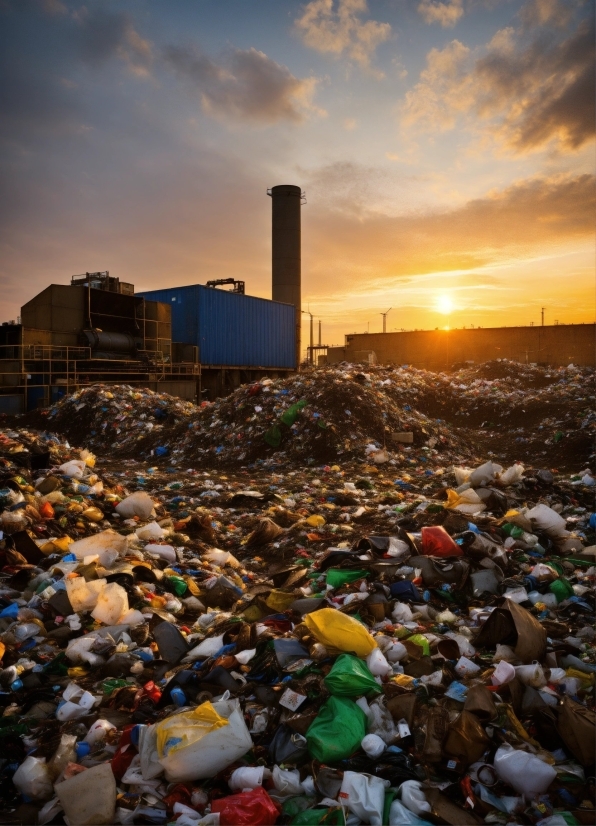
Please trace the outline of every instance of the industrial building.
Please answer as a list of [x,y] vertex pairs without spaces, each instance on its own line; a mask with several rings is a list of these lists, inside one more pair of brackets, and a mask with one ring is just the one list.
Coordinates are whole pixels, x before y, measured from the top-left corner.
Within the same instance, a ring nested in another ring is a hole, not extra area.
[[383,333],[363,333],[346,335],[344,347],[332,347],[327,350],[326,363],[337,363],[342,361],[375,363],[393,365],[409,364],[417,368],[435,371],[447,370],[467,362],[479,363],[496,359],[507,359],[523,363],[533,363],[552,366],[566,366],[572,363],[579,366],[596,366],[596,324],[559,324],[557,325],[415,331]]
[[[267,190],[272,199],[272,300],[244,295],[244,282],[233,279],[135,293],[134,286],[102,271],[72,277],[70,285],[50,285],[22,306],[19,322],[0,324],[0,413],[16,414],[51,405],[63,395],[97,382],[147,387],[194,401],[225,395],[239,385],[262,377],[286,375],[298,367],[300,348],[301,276],[300,251],[301,231],[300,208],[305,196],[298,186],[283,185]],[[228,283],[233,285],[230,291],[218,289]]]

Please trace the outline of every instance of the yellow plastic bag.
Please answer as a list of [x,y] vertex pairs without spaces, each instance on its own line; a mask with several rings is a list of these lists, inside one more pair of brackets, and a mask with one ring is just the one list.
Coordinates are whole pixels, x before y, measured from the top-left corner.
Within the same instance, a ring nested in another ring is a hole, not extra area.
[[318,528],[322,527],[326,524],[326,520],[320,515],[312,515],[305,520],[306,524],[312,527]]
[[208,700],[191,711],[172,716],[156,724],[157,732],[157,745],[158,755],[160,759],[164,758],[200,740],[208,734],[216,730],[228,725],[228,720],[217,712]]
[[363,625],[351,617],[331,608],[324,608],[306,615],[304,622],[314,637],[327,648],[354,653],[358,656],[363,658],[369,655],[373,649],[377,647],[374,639]]
[[266,605],[274,611],[279,612],[283,612],[287,610],[292,603],[296,600],[296,596],[292,593],[288,593],[278,590],[272,590],[266,600]]
[[461,493],[457,493],[454,489],[447,489],[447,501],[444,506],[447,509],[451,509],[456,510],[462,513],[470,515],[481,512],[486,509],[486,505],[482,501],[476,492],[471,487]]

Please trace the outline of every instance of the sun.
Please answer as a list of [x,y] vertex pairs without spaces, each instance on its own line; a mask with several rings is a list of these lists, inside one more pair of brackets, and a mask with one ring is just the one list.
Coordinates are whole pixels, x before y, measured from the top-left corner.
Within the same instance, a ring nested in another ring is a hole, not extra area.
[[448,315],[452,312],[453,308],[453,303],[448,295],[443,294],[443,295],[438,296],[436,306],[437,311],[443,314]]

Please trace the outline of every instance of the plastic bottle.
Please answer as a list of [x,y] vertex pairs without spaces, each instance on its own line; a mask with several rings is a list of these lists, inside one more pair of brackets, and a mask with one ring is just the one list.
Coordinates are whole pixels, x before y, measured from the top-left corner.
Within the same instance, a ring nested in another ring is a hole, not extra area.
[[170,697],[173,702],[179,707],[184,707],[187,703],[187,699],[185,694],[180,687],[174,687],[170,693]]

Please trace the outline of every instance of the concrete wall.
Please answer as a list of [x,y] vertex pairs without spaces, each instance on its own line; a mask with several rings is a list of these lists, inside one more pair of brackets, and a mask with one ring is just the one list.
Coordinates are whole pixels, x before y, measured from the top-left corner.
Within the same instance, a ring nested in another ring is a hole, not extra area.
[[455,364],[467,361],[479,363],[500,358],[510,359],[515,361],[565,366],[571,363],[586,366],[596,366],[596,324],[526,327],[489,328],[365,334],[346,335],[346,346],[342,348],[330,348],[328,352],[328,363],[336,363],[343,360],[352,362],[368,360],[368,354],[373,351],[379,364],[409,364],[415,367],[433,370],[443,370]]

